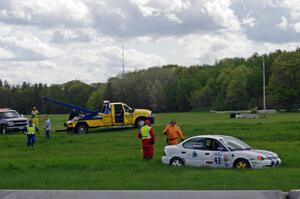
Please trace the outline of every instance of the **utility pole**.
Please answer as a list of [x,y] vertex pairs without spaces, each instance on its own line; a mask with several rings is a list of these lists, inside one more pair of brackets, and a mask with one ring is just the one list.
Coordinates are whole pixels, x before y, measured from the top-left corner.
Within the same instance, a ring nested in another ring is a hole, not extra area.
[[265,113],[266,109],[266,103],[265,88],[265,63],[263,58],[263,109]]
[[122,55],[123,69],[123,77],[125,77],[125,67],[124,54],[124,46],[122,46]]

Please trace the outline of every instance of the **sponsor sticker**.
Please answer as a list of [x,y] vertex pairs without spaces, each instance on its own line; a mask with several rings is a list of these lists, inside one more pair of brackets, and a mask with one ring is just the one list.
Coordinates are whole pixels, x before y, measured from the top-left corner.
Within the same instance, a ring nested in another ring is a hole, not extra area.
[[192,156],[194,158],[196,158],[198,154],[197,153],[196,151],[193,151]]

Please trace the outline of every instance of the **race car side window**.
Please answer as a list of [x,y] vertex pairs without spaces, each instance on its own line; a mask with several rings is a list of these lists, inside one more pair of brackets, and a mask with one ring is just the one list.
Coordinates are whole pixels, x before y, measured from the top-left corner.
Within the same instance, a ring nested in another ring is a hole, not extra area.
[[183,147],[188,149],[203,150],[204,150],[205,146],[204,148],[204,143],[205,139],[203,138],[195,138],[191,139],[183,144]]
[[224,146],[223,144],[222,144],[217,140],[211,138],[207,138],[205,141],[205,150],[216,151],[227,151],[227,150]]

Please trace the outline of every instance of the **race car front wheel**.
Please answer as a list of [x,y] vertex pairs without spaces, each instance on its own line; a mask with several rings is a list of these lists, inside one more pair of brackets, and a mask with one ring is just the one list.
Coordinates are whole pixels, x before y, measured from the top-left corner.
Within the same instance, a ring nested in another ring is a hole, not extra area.
[[170,166],[177,167],[184,166],[184,162],[181,158],[175,157],[171,159],[170,162]]
[[234,168],[241,169],[247,169],[251,168],[251,167],[248,161],[244,159],[240,159],[236,160],[234,164]]

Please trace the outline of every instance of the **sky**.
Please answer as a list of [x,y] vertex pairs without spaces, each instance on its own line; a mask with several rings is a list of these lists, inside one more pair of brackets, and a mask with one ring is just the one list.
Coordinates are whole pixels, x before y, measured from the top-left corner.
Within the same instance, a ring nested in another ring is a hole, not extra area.
[[59,84],[76,79],[87,83],[104,82],[109,78],[122,73],[122,46],[124,51],[125,72],[170,64],[176,64],[185,66],[207,64],[212,64],[217,60],[227,57],[249,57],[256,52],[260,54],[273,52],[277,49],[286,50],[294,50],[300,46],[300,0],[0,0],[0,79],[6,80],[11,84],[20,84],[25,81],[31,83]]

